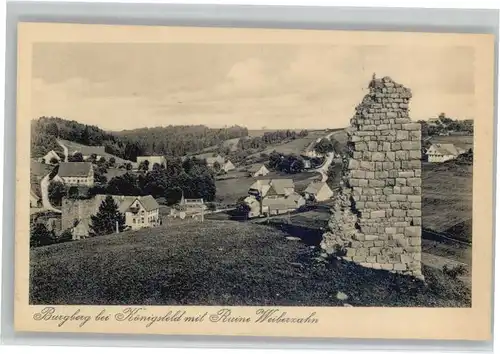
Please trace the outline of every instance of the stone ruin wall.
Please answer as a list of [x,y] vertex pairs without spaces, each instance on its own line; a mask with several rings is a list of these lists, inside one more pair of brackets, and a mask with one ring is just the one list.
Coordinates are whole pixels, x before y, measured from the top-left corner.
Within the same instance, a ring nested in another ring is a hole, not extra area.
[[323,235],[322,248],[328,254],[338,256],[366,267],[407,274],[423,279],[421,268],[421,125],[410,120],[408,107],[412,92],[388,77],[378,79],[374,77],[369,86],[369,92],[357,107],[350,126],[347,130],[348,138],[347,151],[343,158],[343,165],[340,192],[336,197],[328,232]]

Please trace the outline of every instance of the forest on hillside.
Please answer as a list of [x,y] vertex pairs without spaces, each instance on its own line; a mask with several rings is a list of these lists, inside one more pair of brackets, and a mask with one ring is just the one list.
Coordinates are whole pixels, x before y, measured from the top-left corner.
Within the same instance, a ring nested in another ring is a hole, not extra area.
[[215,129],[200,125],[196,126],[172,126],[149,128],[144,128],[118,132],[106,132],[98,127],[56,117],[41,117],[31,122],[31,157],[39,157],[45,155],[49,150],[63,151],[55,139],[60,138],[91,146],[105,146],[107,152],[127,160],[136,161],[136,157],[142,155],[160,155],[177,157],[196,152],[208,147],[220,144],[225,140],[247,136],[248,132],[247,128],[236,126]]

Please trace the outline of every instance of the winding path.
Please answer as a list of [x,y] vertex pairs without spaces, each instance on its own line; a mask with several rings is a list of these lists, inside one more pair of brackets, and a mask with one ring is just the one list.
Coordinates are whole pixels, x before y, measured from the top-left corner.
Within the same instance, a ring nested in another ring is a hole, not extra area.
[[62,211],[53,207],[50,202],[48,190],[50,182],[49,178],[49,174],[48,174],[41,180],[40,184],[42,199],[43,209],[47,211],[50,211],[58,213],[62,213]]
[[67,146],[66,146],[58,140],[57,141],[57,142],[63,149],[65,157],[65,162],[68,162],[68,154],[69,154]]
[[324,163],[323,164],[323,165],[316,169],[312,170],[312,172],[317,172],[321,174],[322,175],[322,179],[321,182],[326,182],[328,178],[327,172],[334,159],[334,153],[332,152],[330,153],[328,153]]

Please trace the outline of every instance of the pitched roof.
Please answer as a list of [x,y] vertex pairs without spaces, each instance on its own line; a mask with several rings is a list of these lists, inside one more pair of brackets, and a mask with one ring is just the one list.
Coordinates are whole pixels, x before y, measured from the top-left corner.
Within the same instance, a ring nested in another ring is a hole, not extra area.
[[260,191],[263,195],[267,195],[268,191],[272,188],[277,195],[285,195],[296,188],[295,187],[293,180],[284,178],[282,179],[271,179],[265,178],[267,179],[258,179],[249,189],[256,189]]
[[263,168],[267,170],[267,169],[264,164],[259,164],[261,165],[254,165],[247,170],[250,172],[254,172],[254,173],[259,171],[259,170]]
[[460,154],[459,150],[456,148],[454,144],[433,144],[429,149],[434,148],[435,149],[437,154],[444,155],[454,155],[456,156]]
[[83,177],[88,176],[93,164],[86,162],[63,162],[65,163],[60,163],[58,173],[59,177]]
[[51,150],[44,155],[44,158],[52,157],[57,159],[60,160],[61,160],[61,157],[53,150]]
[[303,197],[299,194],[295,192],[291,194],[285,199],[288,199],[294,201],[296,203]]
[[54,167],[50,165],[44,164],[35,160],[31,160],[30,163],[30,171],[31,175],[38,176],[44,176],[48,174]]
[[[119,212],[124,213],[130,208],[131,204],[137,200],[142,204],[146,211],[151,211],[159,208],[159,205],[155,199],[151,195],[143,196],[132,196],[114,195],[110,195],[118,205]],[[107,196],[101,194],[95,196],[96,204],[97,208],[103,202]]]
[[317,182],[311,182],[308,186],[305,191],[307,193],[313,194],[317,194],[326,184],[326,182],[321,182],[315,181]]
[[151,211],[159,208],[159,204],[157,202],[151,195],[146,195],[148,196],[143,196],[138,198],[139,200],[146,210],[147,211]]
[[278,194],[282,195],[286,194],[288,188],[289,189],[293,189],[295,188],[294,183],[292,179],[272,179],[270,183],[272,187]]

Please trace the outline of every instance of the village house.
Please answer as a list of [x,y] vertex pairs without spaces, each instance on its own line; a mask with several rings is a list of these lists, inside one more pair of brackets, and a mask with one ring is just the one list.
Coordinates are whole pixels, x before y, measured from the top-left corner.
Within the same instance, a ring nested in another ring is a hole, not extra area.
[[206,204],[204,203],[203,199],[187,199],[182,195],[180,202],[170,210],[170,216],[174,218],[178,217],[182,219],[189,217],[195,218],[199,217],[202,218],[205,212],[208,208]]
[[[150,195],[144,196],[129,198],[125,197],[119,206],[119,212],[125,214],[125,224],[134,230],[146,227],[155,227],[160,225],[159,209],[159,205],[155,199]],[[134,200],[131,203],[130,200]]]
[[285,213],[296,210],[305,204],[304,198],[295,192],[295,186],[292,179],[259,179],[249,187],[249,196],[245,200],[250,209],[249,217],[252,217],[266,215],[275,215]]
[[40,158],[40,162],[42,162],[46,164],[52,164],[53,161],[57,160],[57,162],[61,161],[61,157],[53,150],[50,150],[47,154]]
[[88,162],[63,162],[65,163],[60,163],[57,175],[55,176],[53,180],[61,182],[69,186],[75,186],[90,187],[94,185],[94,169],[92,164]]
[[[146,196],[131,196],[111,195],[118,206],[119,212],[125,216],[125,222],[126,228],[133,230],[159,226],[161,223],[159,212],[159,205],[155,199],[150,195]],[[94,198],[86,200],[74,200],[64,199],[62,209],[62,230],[70,229],[75,240],[86,238],[90,235],[91,216],[96,214],[101,204],[105,199],[107,195],[96,195]]]
[[[219,154],[214,155],[213,153],[204,153],[206,154],[202,154],[194,156],[194,157],[198,159],[205,160],[207,164],[208,167],[212,169],[217,170],[228,172],[235,169],[235,167],[233,163],[228,159],[223,157]],[[218,168],[216,167],[218,164]]]
[[263,163],[259,165],[255,165],[248,169],[248,172],[251,177],[255,177],[264,176],[268,175],[270,172]]
[[310,183],[304,192],[305,198],[308,200],[312,200],[320,202],[320,201],[324,201],[329,199],[333,196],[333,192],[326,182],[315,181]]
[[305,169],[310,169],[312,166],[311,161],[310,159],[306,157],[305,159],[303,156],[304,168]]
[[303,155],[309,158],[313,158],[322,157],[323,155],[318,153],[313,149],[309,149],[311,150],[306,151]]
[[148,163],[148,171],[152,170],[154,165],[157,164],[160,166],[166,167],[167,162],[165,156],[153,155],[155,156],[137,156],[135,167],[138,168],[140,164],[147,161]]
[[465,150],[457,147],[453,144],[432,144],[426,151],[427,158],[428,162],[439,163],[451,160],[457,158],[461,154],[465,153]]
[[54,166],[40,162],[34,159],[30,159],[30,174],[32,177],[36,177],[36,180],[40,181],[43,177],[50,173],[54,168]]
[[296,210],[296,206],[295,202],[291,199],[286,198],[282,199],[271,199],[267,198],[263,200],[263,213],[266,215],[275,215],[284,214]]

